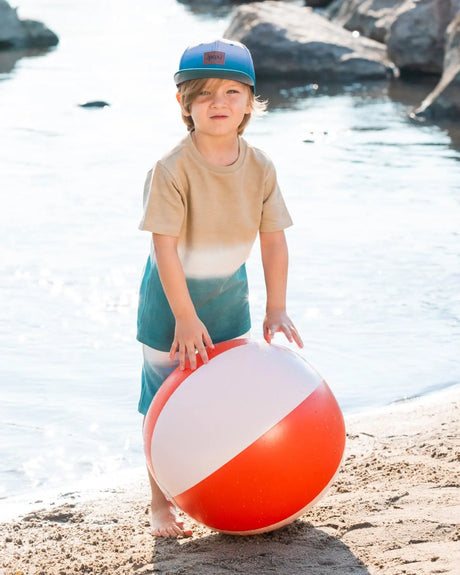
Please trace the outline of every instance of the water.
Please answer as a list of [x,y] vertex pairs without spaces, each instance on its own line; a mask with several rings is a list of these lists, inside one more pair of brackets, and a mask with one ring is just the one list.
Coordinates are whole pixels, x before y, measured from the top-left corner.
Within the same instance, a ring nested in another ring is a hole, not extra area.
[[[88,1],[23,0],[20,15],[44,20],[62,38],[57,50],[11,62],[11,54],[0,58],[0,171],[2,243],[0,249],[0,498],[53,488],[65,490],[80,478],[88,481],[143,464],[139,416],[136,411],[141,358],[135,335],[137,289],[149,242],[148,235],[137,231],[144,175],[155,159],[184,135],[171,78],[184,46],[224,32],[228,16],[223,12],[205,17],[172,0],[156,4],[143,0],[129,4],[108,0]],[[460,378],[459,329],[460,231],[459,184],[460,137],[452,127],[420,126],[408,122],[407,114],[429,88],[381,84],[336,90],[322,86],[297,88],[259,84],[262,94],[271,98],[271,113],[250,125],[246,139],[270,153],[277,166],[279,178],[296,225],[287,232],[291,255],[289,310],[305,340],[304,355],[328,381],[345,412],[361,410],[457,384]],[[254,336],[259,338],[264,306],[264,287],[256,248],[249,263]],[[77,104],[92,99],[108,100],[110,108],[88,111]]]

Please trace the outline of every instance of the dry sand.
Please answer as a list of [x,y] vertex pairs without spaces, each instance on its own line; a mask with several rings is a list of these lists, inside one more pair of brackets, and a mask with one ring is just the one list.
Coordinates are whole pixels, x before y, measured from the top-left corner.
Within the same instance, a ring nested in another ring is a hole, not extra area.
[[110,574],[215,575],[244,574],[314,575],[379,574],[391,575],[460,574],[459,485],[459,425],[460,387],[448,391],[401,403],[363,415],[347,417],[347,449],[343,466],[334,484],[323,499],[310,511],[292,524],[275,532],[249,537],[227,536],[196,525],[193,538],[176,540],[154,540],[150,535],[145,511],[148,500],[147,482],[143,474],[133,483],[101,491],[92,497],[81,493],[67,494],[45,508],[34,510],[14,520],[0,524],[0,575]]

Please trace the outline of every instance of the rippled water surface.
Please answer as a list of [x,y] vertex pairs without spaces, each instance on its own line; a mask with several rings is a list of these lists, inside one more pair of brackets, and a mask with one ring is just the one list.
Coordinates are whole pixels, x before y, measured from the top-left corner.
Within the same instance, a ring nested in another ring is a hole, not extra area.
[[[149,236],[137,231],[144,175],[153,162],[185,134],[176,102],[172,76],[185,45],[224,33],[228,16],[195,14],[172,0],[159,3],[139,2],[23,0],[20,15],[44,20],[62,38],[58,48],[47,53],[15,59],[11,54],[0,55],[0,173],[2,242],[0,246],[0,498],[55,486],[64,489],[74,481],[143,465],[139,416],[136,411],[141,357],[134,335],[138,284],[148,249]],[[406,117],[430,87],[389,84],[340,88],[260,85],[261,94],[271,99],[270,113],[250,125],[245,137],[269,153],[277,165],[279,179],[296,225],[288,231],[291,256],[289,310],[305,340],[304,356],[323,374],[346,413],[457,384],[460,378],[459,135],[453,128],[413,124]],[[259,338],[264,306],[264,288],[257,248],[249,263],[254,336]],[[112,105],[102,110],[86,110],[77,105],[91,99],[106,100]]]

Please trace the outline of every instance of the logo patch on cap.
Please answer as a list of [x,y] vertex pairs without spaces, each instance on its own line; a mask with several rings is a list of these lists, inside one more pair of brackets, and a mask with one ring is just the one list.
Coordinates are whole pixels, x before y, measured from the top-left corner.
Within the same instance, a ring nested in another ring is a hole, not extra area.
[[225,52],[217,51],[211,51],[209,52],[205,52],[203,55],[203,65],[225,65],[225,56],[226,56]]

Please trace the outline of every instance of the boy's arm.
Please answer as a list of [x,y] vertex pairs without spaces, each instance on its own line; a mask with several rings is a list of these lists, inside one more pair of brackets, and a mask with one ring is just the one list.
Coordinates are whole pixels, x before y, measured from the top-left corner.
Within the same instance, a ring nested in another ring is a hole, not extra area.
[[188,356],[191,368],[196,369],[196,350],[206,364],[208,360],[205,345],[213,348],[213,343],[206,328],[197,315],[187,287],[186,281],[182,266],[178,256],[177,247],[178,239],[175,237],[157,234],[153,234],[153,239],[158,269],[163,288],[176,321],[174,340],[170,350],[170,359],[173,360],[178,350],[181,370],[185,368],[186,357]]
[[286,313],[286,300],[288,265],[288,250],[284,231],[278,231],[274,232],[260,232],[260,242],[263,268],[264,272],[267,296],[266,313],[263,326],[264,338],[269,344],[276,332],[282,331],[290,342],[295,341],[300,348],[303,347],[303,342],[294,325]]

